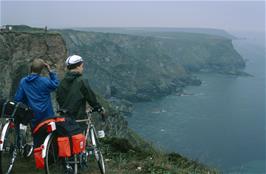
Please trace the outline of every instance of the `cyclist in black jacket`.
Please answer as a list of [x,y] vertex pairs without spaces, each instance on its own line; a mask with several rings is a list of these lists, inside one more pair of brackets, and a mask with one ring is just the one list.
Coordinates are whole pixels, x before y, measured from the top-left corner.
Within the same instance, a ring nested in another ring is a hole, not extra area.
[[56,92],[56,98],[59,105],[60,109],[64,109],[68,111],[68,115],[73,118],[76,119],[83,119],[86,114],[86,102],[103,116],[104,119],[105,115],[105,112],[103,108],[98,102],[94,93],[90,87],[87,79],[84,79],[82,75],[84,68],[83,58],[77,55],[73,55],[69,57],[68,57],[66,61],[66,65],[68,70],[65,75],[65,76],[61,82]]

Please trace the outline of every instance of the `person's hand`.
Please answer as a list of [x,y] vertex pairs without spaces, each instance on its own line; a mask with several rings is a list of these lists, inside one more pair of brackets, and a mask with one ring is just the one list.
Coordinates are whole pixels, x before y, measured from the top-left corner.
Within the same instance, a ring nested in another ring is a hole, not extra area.
[[48,72],[52,72],[51,71],[50,65],[44,62],[44,66],[47,68]]
[[92,113],[92,108],[88,106],[86,106],[86,113]]

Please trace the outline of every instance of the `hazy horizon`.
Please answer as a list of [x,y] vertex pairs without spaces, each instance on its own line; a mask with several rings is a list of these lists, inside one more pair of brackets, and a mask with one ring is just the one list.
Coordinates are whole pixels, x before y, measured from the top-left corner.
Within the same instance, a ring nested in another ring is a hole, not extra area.
[[48,26],[48,28],[73,28],[77,27],[82,28],[86,27],[101,28],[157,28],[204,28],[223,29],[227,31],[260,31],[265,32],[265,1],[259,1],[253,2],[251,1],[221,1],[217,2],[206,1],[202,2],[198,1],[190,1],[186,2],[182,1],[154,2],[144,1],[146,2],[138,1],[133,2],[123,1],[107,1],[105,2],[101,1],[97,2],[93,1],[80,1],[76,2],[72,1],[1,1],[1,25],[7,24],[14,25],[28,25],[34,27],[41,27]]

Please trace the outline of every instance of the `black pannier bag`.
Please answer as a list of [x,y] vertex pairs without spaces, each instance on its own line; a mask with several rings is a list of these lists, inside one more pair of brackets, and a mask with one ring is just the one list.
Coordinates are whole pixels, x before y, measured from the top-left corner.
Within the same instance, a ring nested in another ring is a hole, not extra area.
[[59,137],[60,136],[64,136],[69,135],[69,136],[77,134],[82,133],[82,130],[79,124],[73,119],[69,117],[61,117],[65,119],[65,120],[60,122],[56,122],[56,131]]
[[22,103],[18,102],[18,103],[1,99],[0,100],[0,111],[1,117],[8,118],[14,117],[15,118],[15,122],[25,124],[23,125],[27,125],[32,119],[34,115],[32,110],[29,107]]

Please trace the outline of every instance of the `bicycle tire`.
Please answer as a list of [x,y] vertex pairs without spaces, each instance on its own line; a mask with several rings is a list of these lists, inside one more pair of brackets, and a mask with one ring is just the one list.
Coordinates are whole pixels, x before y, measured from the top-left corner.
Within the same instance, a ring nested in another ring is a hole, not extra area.
[[53,134],[50,138],[47,144],[47,149],[45,153],[46,153],[45,159],[45,170],[46,174],[77,174],[77,157],[74,155],[73,157],[69,158],[58,157],[58,153],[57,136],[56,136]]
[[0,173],[3,174],[10,174],[13,168],[15,159],[17,155],[16,146],[16,132],[14,127],[10,126],[10,123],[7,123],[3,128],[2,132],[1,132],[3,147],[1,151],[0,152]]
[[99,146],[99,142],[97,137],[96,134],[95,129],[92,127],[91,126],[89,133],[91,141],[93,148],[94,155],[96,160],[97,160],[98,166],[100,170],[101,174],[105,174],[106,172],[106,170],[103,156]]

